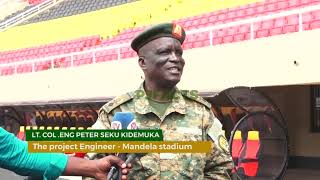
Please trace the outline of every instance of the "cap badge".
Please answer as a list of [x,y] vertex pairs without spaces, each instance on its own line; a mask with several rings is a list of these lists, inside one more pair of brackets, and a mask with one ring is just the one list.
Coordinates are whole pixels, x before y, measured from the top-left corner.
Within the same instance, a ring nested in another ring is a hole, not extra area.
[[181,26],[177,24],[173,24],[173,26],[172,35],[178,38],[181,38],[182,36],[182,27]]

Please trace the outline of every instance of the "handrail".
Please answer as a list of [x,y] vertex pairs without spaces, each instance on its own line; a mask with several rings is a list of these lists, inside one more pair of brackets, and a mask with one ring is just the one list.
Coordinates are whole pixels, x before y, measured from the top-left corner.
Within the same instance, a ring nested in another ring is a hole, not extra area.
[[43,11],[48,9],[57,4],[63,1],[64,0],[47,0],[43,2],[39,4],[38,4],[31,8],[9,19],[1,23],[0,24],[0,32],[5,30],[18,24],[38,14]]
[[[304,8],[296,9],[278,13],[258,17],[250,18],[233,22],[231,22],[224,24],[216,25],[208,27],[187,31],[186,34],[194,34],[209,31],[210,46],[214,45],[213,42],[213,35],[212,31],[218,29],[230,27],[240,25],[246,24],[250,24],[250,35],[251,39],[254,39],[254,29],[253,24],[260,21],[272,19],[276,18],[295,14],[299,15],[299,23],[298,21],[299,28],[299,32],[303,31],[302,25],[302,15],[303,13],[320,9],[320,5],[316,5],[307,7]],[[4,64],[0,64],[0,67],[10,67],[15,66],[15,74],[17,69],[17,65],[24,64],[28,64],[32,63],[32,72],[34,72],[35,63],[38,62],[51,60],[51,68],[54,68],[54,60],[58,58],[71,57],[71,67],[73,64],[74,56],[84,54],[92,54],[93,64],[95,63],[95,52],[113,49],[117,49],[118,60],[121,59],[120,49],[124,47],[128,47],[131,45],[128,43],[124,43],[122,44],[112,45],[110,46],[100,47],[93,49],[85,50],[80,52],[76,52],[70,53],[51,56],[29,60],[23,61]]]

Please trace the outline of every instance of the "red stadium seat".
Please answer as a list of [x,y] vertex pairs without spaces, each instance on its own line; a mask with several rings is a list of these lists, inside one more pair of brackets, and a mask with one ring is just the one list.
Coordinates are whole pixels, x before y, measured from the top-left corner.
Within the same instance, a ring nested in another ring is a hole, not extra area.
[[25,127],[24,126],[20,126],[19,133],[18,131],[17,138],[24,141],[25,139],[26,141],[25,131]]
[[249,40],[250,38],[250,33],[243,33],[241,34],[236,34],[234,37],[234,42],[244,41],[245,40]]
[[287,19],[283,17],[281,17],[276,19],[275,18],[274,24],[274,28],[282,27],[286,25],[287,23]]
[[273,3],[268,3],[264,5],[265,7],[266,12],[270,13],[270,12],[274,13],[279,11],[278,7],[276,3],[272,2]]
[[223,37],[223,43],[229,43],[233,42],[234,39],[232,35],[227,36]]
[[[262,21],[261,28],[262,29],[269,29],[273,28],[274,24],[273,25],[274,21],[272,20],[265,20],[267,21]],[[259,28],[258,30],[260,30]]]
[[17,68],[17,73],[20,74],[18,73],[23,73],[32,72],[32,64],[21,64],[23,65],[18,65]]
[[245,143],[245,151],[243,159],[242,158],[240,163],[239,161],[239,169],[241,166],[244,170],[245,175],[250,177],[254,177],[258,174],[257,173],[259,167],[259,163],[258,159],[257,154],[260,148],[259,132],[257,131],[248,131],[248,138],[246,142]]
[[7,75],[11,75],[14,74],[15,69],[14,68],[13,66],[8,66],[10,67],[2,67],[1,70],[1,75],[3,76]]
[[213,45],[222,44],[223,42],[223,38],[221,37],[215,37],[217,38],[213,38]]
[[287,23],[289,25],[298,25],[299,21],[299,19],[298,14],[294,15],[291,15],[286,17]]
[[292,0],[288,1],[289,3],[289,8],[297,8],[300,4],[300,0]]
[[210,41],[197,41],[193,43],[192,44],[192,48],[198,48],[208,46],[210,45]]
[[243,24],[245,25],[240,25],[238,28],[238,33],[249,33],[250,31],[250,24]]
[[185,42],[187,43],[183,43],[182,47],[185,51],[187,49],[191,49],[193,44],[191,43],[193,42]]
[[315,10],[317,11],[313,11],[311,12],[305,13],[302,15],[303,27],[304,30],[310,30],[320,28],[319,22],[320,20],[320,10]]
[[107,61],[114,60],[118,59],[117,50],[118,49],[112,49],[108,50],[105,50],[96,52],[96,62],[102,62]]
[[245,163],[241,163],[239,167],[242,167],[244,170],[245,175],[251,177],[255,177],[257,175],[258,167],[258,162],[247,162]]
[[242,140],[241,131],[236,131],[234,137],[232,141],[232,157],[235,162],[237,162],[238,159],[241,153],[243,146]]
[[120,51],[120,58],[123,59],[134,57],[136,56],[136,52],[134,51],[129,47],[123,47],[125,48],[121,48]]
[[35,71],[41,71],[51,69],[51,61],[44,61],[40,62],[35,62]]
[[[216,25],[264,15],[281,11],[300,8],[312,5],[319,4],[320,0],[268,0],[249,4],[236,7],[198,15],[173,21],[180,23],[187,29],[199,28]],[[95,35],[72,40],[17,50],[0,52],[0,64],[15,62],[44,57],[86,50],[98,47],[102,45],[106,46],[123,43],[129,43],[135,35],[147,27],[137,27],[135,28],[127,29],[116,36],[112,38],[101,40],[100,35]],[[254,23],[254,37],[259,38],[288,33],[296,32],[299,30],[298,25],[298,14],[287,16]],[[250,39],[250,24],[221,29],[213,31],[213,45],[236,42]],[[184,49],[204,47],[210,45],[209,32],[205,33],[198,33],[188,36],[183,46]],[[320,10],[302,14],[303,22],[303,30],[308,30],[320,28]],[[95,61],[99,62],[118,59],[117,51],[112,50],[108,50],[110,53],[102,55],[97,52]],[[59,58],[54,60],[54,68],[71,66],[70,59],[63,58]],[[120,58],[130,58],[136,56],[135,52],[128,48],[121,48],[120,54]],[[75,57],[75,66],[92,63],[93,57],[80,57]],[[17,73],[29,72],[31,68],[21,65],[17,67]],[[50,68],[47,64],[40,65],[38,62],[34,70],[44,70]],[[1,70],[1,74],[9,74],[12,72],[8,69],[6,70]],[[30,3],[38,3],[44,0],[29,0]]]
[[285,26],[283,29],[283,33],[288,33],[297,32],[298,30],[298,26],[296,25],[287,25],[289,26]]
[[276,35],[282,34],[283,32],[283,28],[281,27],[276,27],[278,28],[274,28],[270,30],[270,34],[271,36]]
[[320,28],[320,20],[316,20],[310,23],[310,28],[311,30],[314,29]]
[[248,131],[248,139],[246,143],[246,150],[245,157],[243,158],[248,159],[257,159],[257,153],[259,149],[260,145],[259,138],[259,132],[257,131]]
[[258,38],[267,37],[271,34],[269,34],[269,30],[258,30],[257,32],[256,30],[255,38]]
[[93,59],[93,54],[91,53],[87,53],[89,54],[82,54],[74,56],[73,66],[74,64],[74,66],[78,66],[87,64],[91,64]]

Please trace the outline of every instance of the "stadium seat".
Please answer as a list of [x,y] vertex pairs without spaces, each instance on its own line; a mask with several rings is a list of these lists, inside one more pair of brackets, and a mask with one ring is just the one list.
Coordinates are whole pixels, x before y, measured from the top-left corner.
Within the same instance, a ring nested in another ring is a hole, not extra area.
[[317,11],[313,11],[311,12],[305,13],[302,15],[302,19],[304,28],[304,30],[310,30],[320,28],[320,10],[315,10]]
[[96,55],[96,62],[103,62],[112,60],[116,60],[118,59],[117,50],[117,49],[111,49],[107,50],[97,51],[95,57]]
[[210,40],[209,33],[208,31],[206,32],[202,32],[191,35],[191,37],[188,41],[189,43],[193,43],[192,44],[191,48],[197,48],[207,46],[211,45],[210,44]]
[[283,33],[283,28],[281,27],[277,27],[270,30],[271,37],[273,35],[278,35]]
[[131,49],[131,47],[123,47],[125,48],[121,48],[120,51],[120,58],[123,59],[129,58],[137,56],[136,52]]
[[51,61],[42,61],[40,62],[36,62],[35,65],[35,70],[36,72],[39,71],[47,70],[51,68]]
[[241,132],[242,131],[236,131],[232,141],[232,155],[233,161],[237,164],[239,156],[240,156],[241,152],[241,151],[243,147]]
[[20,74],[18,73],[23,73],[32,72],[32,64],[21,64],[23,65],[18,65],[17,68],[17,73]]
[[87,64],[91,64],[93,60],[93,54],[91,53],[87,53],[89,54],[84,54],[76,55],[74,56],[74,60],[73,65],[75,66],[79,66]]
[[20,126],[18,134],[16,135],[18,139],[23,140],[23,141],[26,140],[25,131],[25,127],[24,126]]
[[44,1],[45,0],[28,0],[28,3],[31,4],[35,5],[40,3]]
[[290,9],[299,7],[300,5],[300,0],[290,0],[289,3],[289,7]]
[[281,17],[274,20],[274,28],[277,28],[285,26],[287,23],[287,19],[285,17]]
[[214,37],[213,40],[213,45],[216,45],[224,43],[223,42],[223,38],[221,37]]
[[248,138],[246,142],[245,143],[245,153],[244,157],[240,163],[239,161],[239,167],[242,167],[246,176],[253,177],[257,175],[257,173],[259,166],[259,161],[257,155],[258,152],[260,147],[259,132],[257,131],[248,131]]
[[227,35],[229,36],[224,36],[222,41],[224,42],[222,43],[229,43],[233,42],[234,39],[232,35]]
[[320,20],[316,20],[310,23],[310,29],[315,29],[320,28]]
[[255,33],[255,38],[258,38],[267,37],[271,34],[269,34],[269,30],[267,29],[264,29],[260,30],[256,30]]
[[245,163],[241,163],[239,167],[243,168],[244,170],[245,175],[251,177],[255,177],[257,175],[258,167],[258,162],[247,162]]
[[[211,26],[253,17],[294,9],[301,8],[307,6],[319,4],[320,0],[268,0],[261,2],[257,2],[227,9],[223,9],[194,16],[173,20],[182,24],[187,30]],[[56,55],[81,51],[94,48],[124,43],[129,43],[137,33],[141,32],[146,26],[126,28],[124,31],[120,32],[116,36],[102,40],[100,35],[94,35],[66,41],[43,45],[38,47],[33,47],[22,49],[0,52],[0,64],[3,64]],[[254,38],[259,38],[288,33],[296,32],[299,30],[298,25],[298,14],[286,16],[254,23]],[[93,10],[108,3],[107,7],[124,3],[126,1],[108,2],[104,0],[99,2],[95,1],[91,4],[86,0],[82,0],[77,3],[73,0],[60,3],[54,11],[49,12],[44,16],[53,16],[48,19],[71,15],[74,13],[80,13],[76,10],[81,9],[85,12]],[[213,30],[213,45],[243,41],[250,39],[250,24],[231,27],[217,30]],[[203,47],[210,45],[209,32],[200,32],[186,37],[183,48],[187,49]],[[302,14],[303,26],[303,30],[308,30],[320,28],[320,10]],[[104,52],[96,52],[95,57],[95,62],[100,62],[118,59],[117,50],[107,50]],[[54,59],[54,68],[63,68],[71,66],[71,57],[64,57]],[[78,66],[93,63],[93,55],[89,56],[75,56],[74,66]],[[120,48],[120,59],[135,57],[135,52],[128,48]],[[51,63],[35,63],[35,71],[46,70],[51,68]],[[25,64],[17,66],[17,73],[31,72],[32,66]],[[9,75],[14,73],[14,68],[1,68],[1,75]],[[38,3],[43,0],[30,0],[31,3]],[[67,14],[72,10],[74,12]],[[145,21],[138,18],[139,21]]]
[[183,44],[182,47],[184,50],[191,49],[193,44],[192,42],[187,42]]
[[61,57],[63,58],[58,58],[54,60],[54,68],[63,68],[70,67],[71,65],[71,57]]
[[1,75],[6,76],[4,75],[9,75],[14,74],[15,69],[14,68],[13,66],[8,66],[10,67],[2,67],[1,70]]
[[283,33],[285,34],[288,33],[297,32],[298,30],[298,25],[287,25],[289,26],[285,26],[283,29]]

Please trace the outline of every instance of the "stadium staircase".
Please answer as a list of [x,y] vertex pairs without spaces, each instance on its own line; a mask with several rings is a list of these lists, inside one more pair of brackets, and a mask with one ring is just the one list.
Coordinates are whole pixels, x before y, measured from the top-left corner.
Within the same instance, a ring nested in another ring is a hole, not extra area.
[[47,1],[41,0],[28,0],[28,3],[31,4],[27,6],[26,5],[24,9],[17,11],[8,16],[1,22],[0,23],[0,32],[3,31],[4,31],[9,28],[19,24],[48,9],[65,0],[45,0]]

